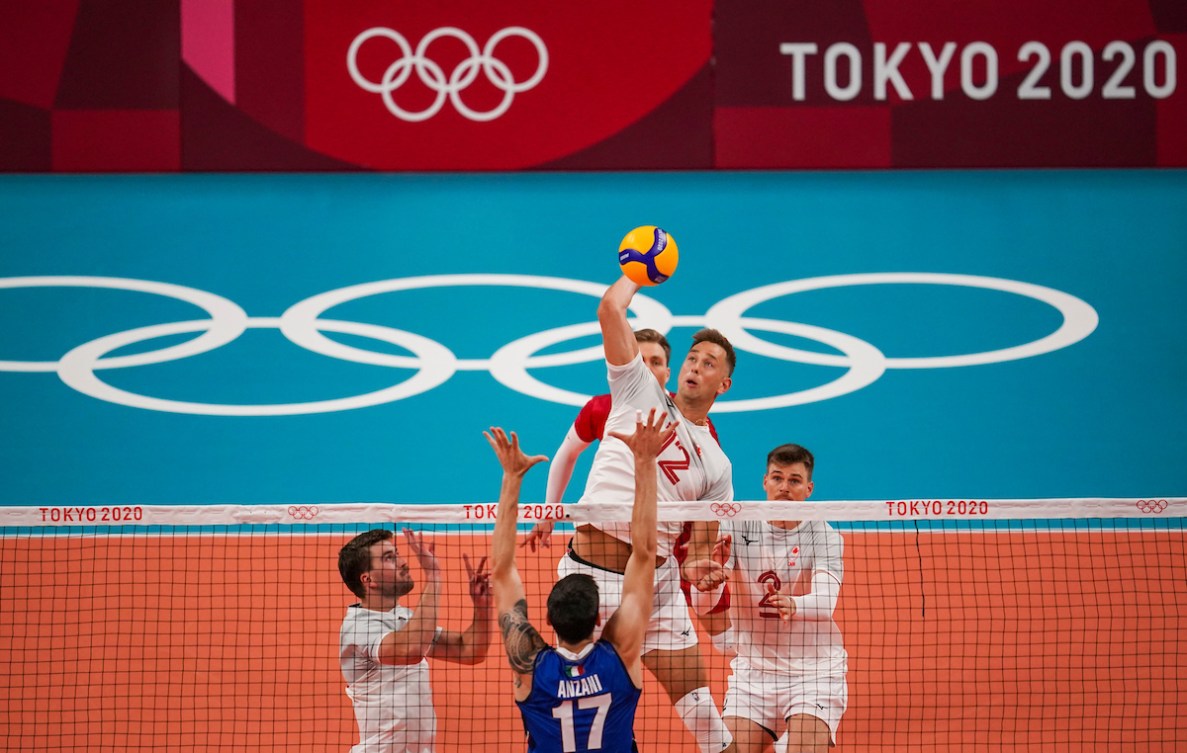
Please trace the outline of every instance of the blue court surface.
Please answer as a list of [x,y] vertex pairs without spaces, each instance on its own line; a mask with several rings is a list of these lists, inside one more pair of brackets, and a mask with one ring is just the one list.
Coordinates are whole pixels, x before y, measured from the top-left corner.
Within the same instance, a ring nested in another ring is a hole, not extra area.
[[[1182,496],[1187,483],[1187,173],[1180,171],[388,175],[0,176],[0,404],[4,505],[416,502],[490,501],[497,496],[499,469],[480,432],[491,424],[515,429],[529,452],[553,453],[584,397],[607,390],[594,321],[598,294],[617,277],[617,241],[634,225],[660,224],[678,240],[682,261],[672,281],[645,291],[636,312],[644,323],[671,329],[675,371],[693,330],[705,323],[725,329],[739,347],[735,384],[713,415],[734,465],[736,498],[759,499],[766,452],[779,442],[799,442],[817,453],[816,499]],[[592,452],[585,453],[565,499],[577,499]],[[524,498],[543,498],[545,471],[529,476]]]

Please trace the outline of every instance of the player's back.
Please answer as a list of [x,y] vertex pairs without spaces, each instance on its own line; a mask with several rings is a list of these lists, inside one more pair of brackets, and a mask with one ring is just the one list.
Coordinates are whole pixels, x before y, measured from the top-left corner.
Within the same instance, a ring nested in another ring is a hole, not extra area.
[[580,654],[574,655],[561,649],[548,648],[538,653],[534,667],[531,691],[527,699],[518,703],[529,738],[529,753],[582,753],[586,751],[602,751],[606,753],[630,753],[636,749],[633,738],[633,722],[641,690],[635,687],[621,659],[610,643],[598,640]]

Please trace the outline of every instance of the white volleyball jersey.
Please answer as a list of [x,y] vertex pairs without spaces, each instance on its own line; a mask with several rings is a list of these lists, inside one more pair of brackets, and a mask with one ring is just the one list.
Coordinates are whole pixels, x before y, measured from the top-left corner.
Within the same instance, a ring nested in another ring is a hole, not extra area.
[[733,521],[722,524],[720,533],[732,535],[731,567],[733,571],[730,583],[731,601],[730,614],[739,658],[754,668],[770,672],[792,673],[813,672],[828,674],[846,672],[847,658],[840,632],[833,618],[807,619],[794,616],[790,621],[782,620],[777,609],[767,603],[769,583],[782,593],[795,596],[808,594],[813,572],[826,571],[840,584],[843,576],[843,539],[827,522],[803,521],[791,531],[776,527],[765,521]]
[[371,611],[357,604],[349,607],[340,631],[340,666],[347,685],[346,692],[353,705],[359,730],[359,743],[351,749],[351,753],[431,753],[436,730],[436,719],[432,701],[427,659],[411,665],[385,665],[378,661],[379,646],[386,635],[404,628],[413,615],[413,611],[400,605],[387,612]]
[[[733,499],[732,468],[729,460],[706,426],[699,426],[685,419],[669,395],[647,367],[639,354],[624,366],[607,365],[612,407],[606,426],[606,433],[597,450],[580,503],[615,502],[633,502],[635,495],[633,454],[625,443],[610,436],[610,432],[634,434],[637,411],[642,411],[644,422],[652,408],[678,423],[675,436],[657,457],[657,500],[662,501],[727,501]],[[669,557],[682,526],[681,522],[660,520],[658,527],[658,557]],[[625,542],[630,543],[629,521],[595,525],[610,535]]]

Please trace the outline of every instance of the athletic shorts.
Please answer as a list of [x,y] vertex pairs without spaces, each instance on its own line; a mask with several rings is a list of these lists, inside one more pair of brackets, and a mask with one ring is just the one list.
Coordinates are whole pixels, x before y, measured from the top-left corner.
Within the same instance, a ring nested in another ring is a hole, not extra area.
[[830,728],[830,744],[836,746],[836,734],[840,720],[847,706],[847,683],[844,675],[817,674],[776,674],[755,669],[736,656],[731,663],[731,673],[724,702],[723,717],[734,716],[750,720],[766,729],[775,739],[785,735],[787,718],[795,715],[806,714],[823,720]]
[[[653,611],[643,645],[643,654],[655,649],[670,650],[681,650],[697,645],[697,634],[680,586],[679,568],[672,556],[656,569]],[[583,573],[593,577],[599,588],[599,610],[602,622],[595,630],[595,640],[600,636],[602,628],[620,604],[622,595],[623,575],[600,567],[580,558],[570,550],[561,560],[558,566],[558,577],[562,578],[573,573]]]

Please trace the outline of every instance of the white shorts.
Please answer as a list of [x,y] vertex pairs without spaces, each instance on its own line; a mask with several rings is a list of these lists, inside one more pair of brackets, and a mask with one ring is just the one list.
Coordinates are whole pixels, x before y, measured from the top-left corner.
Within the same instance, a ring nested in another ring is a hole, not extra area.
[[[674,557],[669,557],[656,570],[653,611],[643,645],[643,653],[658,649],[665,650],[681,650],[697,645],[697,633],[689,613],[687,604],[680,586],[679,568]],[[557,573],[560,578],[576,573],[587,574],[594,578],[599,590],[599,610],[601,622],[595,630],[594,639],[600,637],[602,628],[620,604],[622,595],[623,574],[599,567],[578,557],[570,550],[558,564]]]
[[840,720],[847,707],[847,683],[844,675],[822,674],[776,674],[755,669],[736,656],[731,663],[731,673],[724,702],[723,717],[734,716],[750,720],[766,729],[776,739],[784,735],[788,717],[802,714],[819,718],[829,726],[831,744],[836,745],[836,734]]

